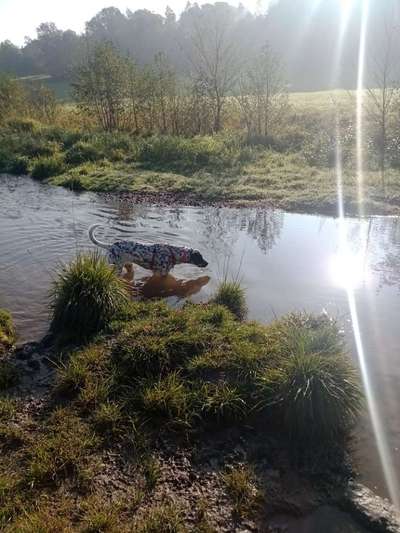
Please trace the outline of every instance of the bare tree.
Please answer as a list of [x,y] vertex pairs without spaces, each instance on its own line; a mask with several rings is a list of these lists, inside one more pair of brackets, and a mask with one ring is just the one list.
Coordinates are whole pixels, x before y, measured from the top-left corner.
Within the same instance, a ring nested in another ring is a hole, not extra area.
[[246,127],[249,137],[254,135],[261,136],[269,136],[271,132],[281,121],[288,107],[288,95],[280,61],[268,46],[264,46],[248,63],[241,73],[238,86],[238,93],[236,97],[241,111],[242,119]]
[[121,57],[112,45],[106,43],[96,45],[93,51],[88,57],[87,62],[81,65],[76,72],[76,78],[73,84],[74,93],[80,107],[94,117],[105,130],[112,131],[124,126],[126,117],[125,112],[125,107],[127,71],[127,61]]
[[222,113],[226,98],[235,85],[238,75],[238,52],[233,39],[232,25],[229,17],[224,17],[222,12],[217,16],[210,17],[204,14],[195,22],[191,39],[191,48],[190,59],[193,69],[194,85],[202,88],[208,99],[212,110],[213,120],[213,131],[218,132],[222,126]]
[[370,122],[376,129],[375,141],[378,150],[379,164],[379,169],[381,174],[382,186],[385,190],[385,175],[389,133],[392,125],[392,119],[399,102],[399,86],[396,80],[397,76],[395,69],[397,66],[393,50],[393,29],[385,21],[385,39],[382,52],[374,58],[371,70],[371,82],[372,88],[367,88],[367,94],[366,109]]

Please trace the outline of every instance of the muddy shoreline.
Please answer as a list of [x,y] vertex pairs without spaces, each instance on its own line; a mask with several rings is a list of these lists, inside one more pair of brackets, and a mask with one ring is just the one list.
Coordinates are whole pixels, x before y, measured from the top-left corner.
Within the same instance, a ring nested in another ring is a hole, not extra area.
[[[283,452],[279,442],[272,436],[261,442],[259,437],[254,438],[253,428],[245,427],[240,430],[216,430],[213,434],[205,435],[196,445],[195,454],[191,446],[181,442],[161,439],[152,451],[159,464],[160,478],[152,498],[140,510],[141,514],[154,502],[177,498],[184,503],[183,513],[188,524],[192,524],[195,531],[198,518],[196,508],[200,498],[207,503],[207,517],[218,532],[316,533],[327,515],[344,524],[341,532],[368,533],[395,533],[400,531],[400,515],[388,501],[383,499],[364,486],[355,482],[351,473],[351,465],[346,460],[342,471],[312,472],[308,468],[293,466],[287,453]],[[23,426],[28,415],[37,421],[52,407],[54,400],[51,391],[60,362],[59,355],[53,345],[51,337],[47,336],[39,342],[31,342],[19,345],[8,356],[15,366],[20,377],[18,385],[9,391],[10,397],[15,398],[20,405],[19,414],[13,422],[13,427]],[[236,520],[232,504],[224,493],[220,480],[220,472],[223,466],[242,464],[250,460],[263,483],[264,499],[262,513],[256,519],[251,516],[241,520]],[[129,451],[121,448],[118,454],[105,449],[101,458],[102,468],[94,481],[98,490],[110,496],[126,494],[137,472],[123,456]]]
[[[209,207],[243,209],[248,208],[271,209],[282,210],[289,213],[300,214],[319,215],[338,218],[338,205],[327,200],[325,203],[308,201],[301,203],[290,203],[278,202],[266,199],[259,199],[249,200],[243,199],[217,198],[212,200],[189,194],[184,193],[154,192],[155,193],[141,192],[117,191],[113,192],[91,191],[74,191],[77,192],[95,192],[101,197],[107,200],[117,199],[130,205],[154,205],[162,207]],[[363,217],[400,216],[400,204],[393,203],[384,205],[368,206],[364,207]],[[358,206],[354,204],[345,206],[345,215],[349,217],[360,217]]]

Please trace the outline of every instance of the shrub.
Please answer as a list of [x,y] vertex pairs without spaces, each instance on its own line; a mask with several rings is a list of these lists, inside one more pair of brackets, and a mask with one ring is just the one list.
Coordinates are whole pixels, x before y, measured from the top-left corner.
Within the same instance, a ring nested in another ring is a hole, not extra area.
[[10,313],[5,310],[0,309],[0,355],[10,349],[14,344],[16,339],[16,335],[15,330]]
[[62,339],[77,341],[89,338],[109,324],[118,310],[128,301],[128,293],[125,285],[115,272],[98,253],[94,252],[86,255],[80,255],[71,263],[63,267],[57,279],[54,283],[51,295],[51,307],[52,311],[51,330]]
[[321,441],[330,442],[342,437],[355,421],[361,408],[361,393],[355,370],[344,355],[329,356],[317,354],[306,354],[302,353],[288,358],[281,371],[273,372],[265,375],[261,382],[261,387],[265,396],[273,399],[281,405],[280,410],[283,416],[282,420],[284,428],[292,441],[300,446],[313,443],[319,445]]
[[42,157],[37,160],[34,164],[31,172],[32,178],[39,180],[43,180],[56,175],[61,174],[64,170],[64,164],[62,158],[55,156],[51,156],[47,157]]
[[66,151],[65,160],[67,164],[74,165],[78,165],[89,161],[93,162],[98,160],[103,157],[101,151],[93,145],[87,142],[79,141]]
[[212,301],[217,304],[224,306],[230,310],[237,319],[242,320],[247,316],[247,308],[244,291],[238,282],[232,281],[223,281],[219,286],[215,295]]

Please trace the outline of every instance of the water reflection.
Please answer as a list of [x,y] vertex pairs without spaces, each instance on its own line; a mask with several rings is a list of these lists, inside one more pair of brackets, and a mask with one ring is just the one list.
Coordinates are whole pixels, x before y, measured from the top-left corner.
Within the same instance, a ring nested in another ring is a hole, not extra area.
[[195,279],[178,279],[171,274],[166,275],[168,276],[163,277],[156,275],[142,278],[140,281],[133,286],[133,290],[135,297],[143,298],[145,299],[176,296],[180,299],[187,298],[196,294],[205,286],[208,284],[211,278],[208,276],[202,276]]
[[204,231],[205,235],[214,249],[218,250],[231,249],[233,245],[239,238],[241,232],[245,232],[249,236],[255,241],[262,252],[266,253],[274,247],[279,240],[283,226],[284,218],[284,212],[270,209],[232,209],[208,208],[203,211],[204,215]]

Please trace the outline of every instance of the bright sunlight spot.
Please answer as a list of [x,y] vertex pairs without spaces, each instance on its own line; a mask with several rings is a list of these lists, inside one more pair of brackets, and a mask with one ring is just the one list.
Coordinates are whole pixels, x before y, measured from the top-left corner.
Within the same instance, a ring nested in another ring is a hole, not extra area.
[[353,0],[339,0],[339,1],[341,5],[342,9],[347,10],[352,6],[353,2]]
[[349,252],[335,254],[332,258],[330,264],[330,275],[333,282],[336,286],[346,289],[355,289],[367,281],[368,275],[368,271],[365,265],[363,256],[359,255],[355,255]]

